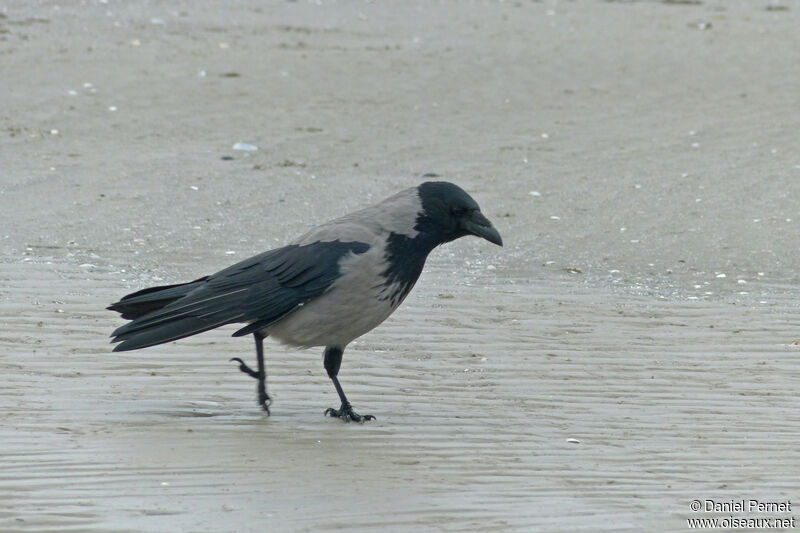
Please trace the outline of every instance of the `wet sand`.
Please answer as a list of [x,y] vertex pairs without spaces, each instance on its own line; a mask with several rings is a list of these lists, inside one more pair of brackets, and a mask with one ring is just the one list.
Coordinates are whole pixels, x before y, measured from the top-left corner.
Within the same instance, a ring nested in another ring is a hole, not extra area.
[[[706,2],[700,5],[595,1],[366,4],[206,2],[201,6],[108,1],[81,6],[17,1],[0,6],[0,161],[0,371],[0,531],[685,531],[687,518],[730,515],[690,511],[691,500],[796,500],[800,457],[797,451],[798,263],[798,193],[798,10],[767,10],[762,2]],[[504,249],[466,238],[436,251],[406,304],[383,325],[347,348],[340,377],[356,409],[379,419],[361,426],[321,416],[337,400],[317,350],[297,351],[267,343],[272,417],[258,411],[252,382],[228,359],[254,356],[250,340],[230,338],[233,327],[138,352],[111,354],[107,336],[121,321],[104,307],[133,289],[191,279],[291,239],[308,227],[417,183],[432,171],[472,192],[505,238]],[[234,142],[253,143],[257,152],[233,151]],[[787,517],[792,513],[744,513],[742,517]]]

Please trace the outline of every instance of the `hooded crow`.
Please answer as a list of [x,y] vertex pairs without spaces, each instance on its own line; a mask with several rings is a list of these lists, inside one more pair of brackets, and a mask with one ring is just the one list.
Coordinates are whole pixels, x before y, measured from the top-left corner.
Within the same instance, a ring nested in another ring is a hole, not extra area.
[[148,288],[130,294],[108,307],[131,321],[112,332],[114,351],[126,351],[153,346],[193,335],[231,323],[245,324],[233,336],[254,335],[258,370],[254,370],[238,357],[239,369],[257,380],[258,402],[268,414],[271,401],[267,391],[262,339],[269,336],[292,347],[324,346],[324,366],[341,400],[340,409],[327,409],[325,414],[347,421],[363,422],[375,417],[354,412],[337,378],[346,345],[381,324],[403,301],[421,274],[427,256],[437,246],[472,234],[502,247],[501,236],[481,211],[474,199],[456,185],[446,182],[426,182],[416,187],[404,190],[376,204],[316,227],[286,246],[259,254],[213,274],[188,283]]

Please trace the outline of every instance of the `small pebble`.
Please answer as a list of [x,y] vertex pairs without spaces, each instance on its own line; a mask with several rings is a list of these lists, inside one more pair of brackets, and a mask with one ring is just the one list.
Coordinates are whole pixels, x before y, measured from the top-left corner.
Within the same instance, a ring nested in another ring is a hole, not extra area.
[[541,195],[541,193],[537,191],[530,191],[529,195],[536,197],[540,197]]
[[580,442],[578,439],[574,438],[569,438],[565,440],[568,443],[575,444],[579,444]]
[[257,151],[258,147],[254,145],[246,143],[240,142],[236,142],[232,147],[232,149],[240,151]]

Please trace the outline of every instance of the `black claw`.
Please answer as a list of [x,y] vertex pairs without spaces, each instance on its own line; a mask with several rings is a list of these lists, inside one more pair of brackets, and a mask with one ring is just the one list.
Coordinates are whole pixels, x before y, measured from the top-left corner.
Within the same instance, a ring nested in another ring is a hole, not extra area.
[[247,374],[251,377],[255,379],[260,379],[259,373],[251,368],[241,359],[236,357],[230,359],[231,362],[239,362],[239,370]]
[[327,416],[338,418],[346,422],[354,422],[363,423],[370,420],[377,420],[373,415],[360,415],[352,410],[352,408],[349,403],[341,405],[340,409],[327,408],[324,414]]
[[272,399],[264,392],[259,391],[259,395],[258,402],[261,406],[264,411],[269,415],[271,414],[269,407],[272,403]]
[[254,370],[245,363],[242,359],[237,357],[229,359],[230,361],[239,363],[239,370],[255,379],[259,380],[257,391],[257,402],[268,415],[271,415],[269,407],[272,403],[272,399],[266,392],[266,388],[264,378],[260,373]]

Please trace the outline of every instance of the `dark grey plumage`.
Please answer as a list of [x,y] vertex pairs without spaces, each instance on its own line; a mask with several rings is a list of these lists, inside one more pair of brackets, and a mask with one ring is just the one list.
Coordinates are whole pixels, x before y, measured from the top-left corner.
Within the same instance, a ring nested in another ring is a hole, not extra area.
[[287,246],[259,254],[216,273],[188,283],[144,289],[126,296],[109,307],[131,321],[112,332],[112,342],[119,342],[114,351],[139,349],[179,339],[231,323],[245,324],[233,336],[253,334],[256,341],[258,372],[237,358],[241,370],[258,380],[259,403],[269,412],[270,397],[266,394],[262,339],[269,335],[288,345],[303,347],[325,346],[325,367],[342,401],[340,409],[329,409],[326,413],[347,420],[363,421],[372,417],[359,415],[352,411],[337,378],[344,348],[349,342],[380,324],[400,305],[421,274],[427,256],[436,246],[472,234],[502,246],[500,235],[481,213],[477,203],[459,187],[446,182],[426,182],[417,187],[403,191],[377,204],[316,227]]
[[146,289],[127,296],[108,308],[122,313],[122,317],[134,320],[114,331],[114,342],[123,341],[113,351],[124,351],[147,347],[182,338],[227,324],[238,322],[249,324],[232,335],[240,336],[255,332],[279,320],[297,307],[322,294],[339,275],[338,261],[348,253],[361,254],[370,247],[364,242],[318,242],[302,246],[290,245],[254,256],[214,274],[186,284]]

